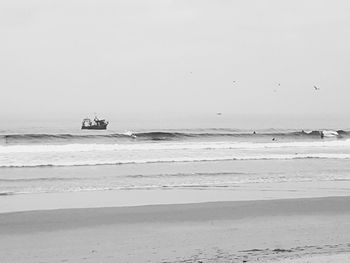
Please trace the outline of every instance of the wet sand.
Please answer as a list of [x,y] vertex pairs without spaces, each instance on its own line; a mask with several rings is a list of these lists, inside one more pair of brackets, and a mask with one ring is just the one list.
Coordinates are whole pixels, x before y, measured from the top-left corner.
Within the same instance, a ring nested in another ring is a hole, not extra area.
[[350,262],[350,253],[339,253],[341,254],[313,255],[306,255],[302,257],[297,257],[281,259],[276,261],[272,261],[269,263],[336,263],[341,262],[339,263],[346,262]]
[[321,257],[335,255],[340,258],[350,252],[350,197],[329,197],[301,199],[253,201],[221,202],[194,204],[141,206],[134,207],[69,209],[8,213],[0,214],[0,251],[2,262],[243,262],[272,261],[315,256]]

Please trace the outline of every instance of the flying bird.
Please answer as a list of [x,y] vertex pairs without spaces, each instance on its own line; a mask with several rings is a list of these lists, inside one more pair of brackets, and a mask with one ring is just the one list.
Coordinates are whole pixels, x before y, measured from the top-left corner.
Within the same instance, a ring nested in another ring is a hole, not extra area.
[[[273,88],[273,92],[275,92],[276,94],[277,90],[276,87],[274,90]],[[281,85],[279,82],[278,84],[277,84],[279,88]]]

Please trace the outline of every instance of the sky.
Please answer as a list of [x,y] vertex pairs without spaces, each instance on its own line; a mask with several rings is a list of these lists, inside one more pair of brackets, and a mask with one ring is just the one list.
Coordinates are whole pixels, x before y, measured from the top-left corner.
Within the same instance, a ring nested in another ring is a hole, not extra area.
[[[164,117],[173,114],[183,115],[192,114],[202,115],[219,113],[228,114],[307,116],[350,115],[350,73],[350,2],[346,0],[231,0],[112,0],[63,0],[59,1],[41,0],[1,0],[0,5],[0,89],[1,93],[0,116],[19,118],[67,116],[80,116],[96,112],[105,116],[127,116],[150,115]],[[317,92],[314,85],[320,88]]]

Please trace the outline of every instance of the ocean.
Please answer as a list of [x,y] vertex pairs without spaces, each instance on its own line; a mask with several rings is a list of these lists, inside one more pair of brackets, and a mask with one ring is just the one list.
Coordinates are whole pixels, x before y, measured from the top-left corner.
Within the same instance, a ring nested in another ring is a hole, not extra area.
[[[160,125],[137,127],[137,124],[129,125],[128,129],[112,126],[106,131],[98,131],[80,130],[79,123],[74,127],[72,123],[62,125],[58,122],[51,124],[17,126],[0,131],[0,198],[12,196],[34,194],[121,191],[125,192],[154,190],[161,191],[198,191],[212,190],[233,192],[244,189],[264,191],[268,188],[275,190],[284,189],[295,191],[308,184],[312,186],[302,191],[313,191],[320,185],[327,184],[338,190],[350,181],[350,130],[343,127],[312,127],[308,129],[277,127],[258,127],[254,130],[247,125],[239,125],[224,121],[216,123],[184,125],[177,123]],[[325,189],[316,189],[329,195]]]

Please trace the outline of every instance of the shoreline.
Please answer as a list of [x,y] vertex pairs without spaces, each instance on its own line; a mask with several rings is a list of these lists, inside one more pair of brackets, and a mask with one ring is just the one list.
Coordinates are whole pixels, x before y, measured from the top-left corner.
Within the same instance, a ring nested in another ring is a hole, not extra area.
[[339,253],[337,254],[329,254],[317,255],[319,254],[311,255],[306,255],[302,257],[282,258],[277,260],[269,261],[271,263],[332,263],[345,263],[350,262],[350,253]]
[[52,193],[33,193],[6,195],[0,196],[0,214],[5,213],[27,211],[65,209],[84,208],[115,207],[124,207],[154,205],[162,205],[215,202],[238,201],[269,200],[330,197],[335,196],[350,196],[350,181],[321,181],[319,182],[258,183],[250,184],[238,184],[234,187],[217,189],[204,188],[196,189],[159,189],[153,190],[149,189],[133,190],[111,190]]
[[226,201],[262,200],[335,196],[350,196],[350,180],[348,180],[349,162],[337,160],[322,160],[266,161],[241,161],[206,163],[181,163],[113,166],[62,168],[55,167],[35,169],[30,168],[16,169],[1,169],[0,209],[0,213],[20,211],[61,209],[68,208],[109,207],[119,207],[145,205],[193,203]]
[[[63,209],[44,210],[22,211],[4,213],[0,213],[0,219],[15,217],[19,215],[31,215],[33,222],[38,221],[37,217],[42,218],[42,216],[55,218],[56,215],[67,215],[86,218],[86,213],[97,219],[92,214],[96,214],[101,220],[106,219],[110,220],[112,218],[103,218],[106,216],[119,216],[117,223],[138,223],[141,221],[146,222],[150,221],[155,222],[154,215],[159,214],[163,221],[176,221],[180,220],[191,221],[219,220],[224,219],[240,219],[246,217],[266,216],[293,215],[303,214],[304,215],[321,213],[326,214],[341,213],[350,213],[350,196],[331,196],[329,197],[318,197],[282,199],[260,200],[219,201],[210,202],[172,204],[163,204],[143,205],[116,207],[69,208]],[[146,217],[136,217],[141,215]],[[25,223],[29,223],[27,218]]]
[[346,197],[334,197],[248,201],[218,202],[172,205],[158,205],[127,207],[67,209],[8,213],[0,214],[0,245],[5,262],[39,262],[51,262],[55,261],[68,262],[140,262],[168,262],[241,262],[245,259],[249,262],[255,262],[259,259],[268,261],[315,255],[350,253],[350,196]]

